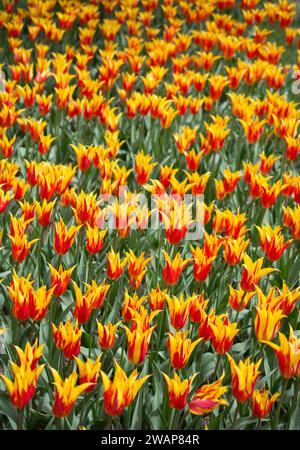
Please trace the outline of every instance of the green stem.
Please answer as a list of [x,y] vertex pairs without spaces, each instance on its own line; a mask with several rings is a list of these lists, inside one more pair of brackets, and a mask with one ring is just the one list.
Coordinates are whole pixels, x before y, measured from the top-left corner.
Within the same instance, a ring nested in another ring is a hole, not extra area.
[[23,424],[24,420],[24,408],[23,408],[19,410],[18,413],[17,426],[17,430],[23,430],[24,428]]
[[257,354],[257,361],[259,361],[263,356],[264,348],[261,344],[261,347]]
[[79,423],[79,427],[84,425],[84,421],[85,422],[83,419],[84,413],[86,410],[87,400],[88,402],[89,396],[85,395],[85,396],[80,406],[81,408]]
[[278,405],[274,419],[272,429],[275,430],[278,428],[278,423],[281,407],[282,409],[282,405],[285,392],[286,391],[289,379],[287,378],[282,380],[282,390]]
[[80,256],[80,255],[82,251],[83,237],[84,229],[82,228],[81,227],[78,233],[78,238],[77,245],[78,245],[76,253],[76,259],[75,264],[79,264]]
[[214,377],[218,375],[217,374],[221,358],[222,355],[220,354],[218,354],[217,359],[215,370],[213,374],[212,378],[216,378]]
[[48,349],[49,347],[49,361],[52,361],[53,340],[52,325],[50,324],[54,323],[55,325],[55,317],[56,313],[57,303],[59,299],[57,298],[55,298],[51,300],[49,312],[49,326],[48,330],[49,336],[48,335],[49,344]]
[[234,415],[232,423],[232,425],[231,429],[234,430],[235,428],[236,423],[239,411],[239,404],[237,401],[237,404]]
[[87,278],[86,282],[89,284],[91,280],[92,276],[92,265],[93,255],[91,254],[90,253],[88,257],[87,274]]
[[174,408],[173,407],[170,421],[169,429],[171,430],[174,429],[174,423],[175,421],[176,409]]
[[92,340],[93,332],[93,328],[95,316],[95,312],[93,309],[91,315],[90,320],[89,337],[89,357],[91,356]]
[[162,313],[161,311],[160,316],[158,320],[159,325],[158,330],[158,334],[157,351],[160,347],[160,346],[163,336],[163,325],[165,324],[166,320],[166,309],[164,306]]
[[243,302],[245,292],[242,297],[241,301],[237,310],[236,311],[236,315],[234,321],[235,322],[237,322],[240,311],[241,313]]
[[40,233],[39,240],[37,248],[38,253],[37,258],[37,278],[40,282],[41,278],[41,261],[42,247],[43,231],[43,227],[40,228],[42,228]]
[[204,352],[206,342],[204,339],[201,343],[198,357],[198,373],[200,373],[202,358],[202,356]]
[[179,424],[178,429],[181,430],[183,429],[184,421],[186,417],[187,416],[189,411],[187,409],[184,413],[183,411]]
[[71,375],[73,371],[74,365],[74,361],[76,360],[70,359],[68,360],[67,371],[67,376]]
[[261,419],[262,418],[258,419],[256,429],[259,430],[260,428],[261,423]]
[[300,378],[296,378],[298,379],[295,381],[293,398],[292,399],[291,407],[289,413],[289,417],[288,422],[289,426],[292,418],[292,417],[297,405],[298,395],[300,387]]

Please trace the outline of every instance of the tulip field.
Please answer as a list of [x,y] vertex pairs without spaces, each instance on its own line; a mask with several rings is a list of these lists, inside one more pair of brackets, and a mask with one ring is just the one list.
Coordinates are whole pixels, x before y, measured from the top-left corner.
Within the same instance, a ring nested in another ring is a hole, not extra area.
[[300,21],[299,4],[285,0],[1,0],[0,9],[0,430],[300,430]]

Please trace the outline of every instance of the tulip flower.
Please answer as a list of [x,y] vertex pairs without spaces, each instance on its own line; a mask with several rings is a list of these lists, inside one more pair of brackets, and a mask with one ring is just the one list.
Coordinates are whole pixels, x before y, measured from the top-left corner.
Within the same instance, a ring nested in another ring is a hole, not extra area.
[[209,148],[216,152],[219,152],[223,146],[225,142],[226,137],[230,134],[230,129],[228,128],[229,118],[228,116],[224,117],[218,116],[212,116],[214,122],[210,123],[204,123],[207,135],[207,140]]
[[138,378],[138,372],[136,368],[128,378],[126,374],[116,361],[115,366],[115,374],[112,382],[103,371],[100,371],[102,378],[104,393],[104,409],[105,413],[111,416],[115,416],[121,414],[125,408],[129,406],[134,400],[138,392],[150,375],[146,376],[142,378]]
[[17,200],[21,200],[24,196],[29,187],[30,187],[29,184],[26,184],[24,179],[22,180],[14,179],[12,183],[13,190],[14,194],[14,199]]
[[51,144],[55,141],[56,137],[54,137],[50,135],[40,135],[39,140],[38,146],[38,150],[40,154],[44,154],[48,152],[49,149]]
[[41,320],[45,317],[54,289],[47,290],[46,286],[42,286],[36,290],[32,287],[33,281],[30,281],[31,274],[26,278],[20,277],[14,272],[11,284],[8,288],[9,297],[13,303],[13,310],[12,310],[14,317],[20,320],[27,320],[30,318],[35,321]]
[[208,74],[203,74],[199,72],[198,72],[196,73],[195,73],[193,81],[194,85],[196,91],[199,92],[203,91],[204,88],[207,80],[208,78]]
[[87,223],[86,236],[86,248],[89,253],[93,255],[98,253],[102,250],[103,246],[104,245],[103,240],[107,232],[107,230],[100,230],[96,227],[92,228]]
[[265,226],[263,224],[262,227],[256,226],[259,233],[260,239],[260,244],[263,250],[271,261],[276,261],[281,257],[283,253],[293,240],[287,240],[284,244],[284,238],[280,232],[282,228],[279,226],[273,229],[269,224]]
[[0,147],[2,154],[5,158],[10,158],[13,154],[14,150],[13,147],[15,143],[16,139],[16,134],[10,141],[7,137],[6,134],[3,134],[0,139]]
[[73,284],[75,292],[76,298],[75,302],[74,317],[81,324],[86,323],[90,317],[93,308],[94,300],[94,295],[95,295],[93,291],[88,291],[83,295],[78,285],[73,281]]
[[73,372],[70,376],[63,380],[55,369],[51,368],[52,373],[54,380],[55,392],[54,403],[52,408],[53,414],[57,417],[61,418],[65,417],[69,415],[78,397],[85,391],[90,388],[94,386],[94,384],[89,382],[81,384],[76,387],[76,383],[78,376],[76,372]]
[[72,359],[80,353],[80,349],[81,341],[82,330],[79,329],[77,321],[73,324],[69,317],[64,325],[61,321],[58,327],[52,323],[52,328],[55,344],[57,348],[63,350],[64,356],[68,359]]
[[191,151],[185,153],[185,156],[188,169],[192,172],[194,172],[198,169],[203,152],[201,151],[198,153],[197,154],[193,148]]
[[81,226],[71,226],[68,230],[63,220],[61,218],[60,221],[57,223],[55,225],[54,248],[56,252],[57,253],[61,255],[67,253],[74,241],[75,237]]
[[208,172],[207,172],[201,175],[200,176],[198,172],[194,172],[191,174],[185,171],[185,173],[188,179],[191,186],[191,191],[193,195],[203,195],[205,191],[208,181],[212,173]]
[[192,384],[194,379],[197,375],[197,373],[192,376],[191,378],[180,381],[180,378],[175,372],[173,378],[170,378],[166,373],[162,373],[166,382],[168,391],[169,399],[169,403],[171,408],[179,409],[184,409],[187,403],[187,398],[189,394],[190,388]]
[[210,97],[214,100],[219,100],[222,94],[224,89],[228,84],[228,82],[227,77],[220,75],[211,75],[209,79],[210,87]]
[[180,153],[184,153],[188,151],[192,145],[196,142],[197,132],[196,128],[192,128],[187,126],[183,127],[181,133],[176,133],[173,135],[177,149]]
[[107,258],[107,277],[111,279],[116,279],[120,277],[123,272],[125,266],[127,262],[127,258],[124,258],[122,262],[121,262],[119,253],[115,253],[113,249],[111,249],[109,253],[106,254]]
[[42,356],[42,352],[44,347],[44,344],[38,346],[38,340],[36,339],[33,346],[28,342],[26,344],[24,350],[17,346],[15,346],[16,351],[18,355],[19,360],[19,364],[25,367],[28,367],[33,370],[37,367],[38,362]]
[[17,219],[11,215],[11,222],[9,238],[11,242],[12,248],[12,256],[13,260],[20,263],[26,258],[28,254],[30,249],[33,245],[39,239],[34,239],[28,242],[26,233],[26,229],[30,222],[31,224],[32,219],[25,221],[23,216],[19,219]]
[[87,383],[92,384],[86,388],[85,392],[90,392],[95,389],[99,376],[101,365],[100,359],[101,357],[101,353],[93,362],[89,357],[84,363],[80,358],[74,357],[77,364],[79,372],[79,384],[81,385]]
[[250,399],[252,395],[258,378],[260,373],[258,370],[261,364],[262,360],[261,358],[257,363],[250,362],[250,358],[248,358],[244,361],[240,360],[238,364],[236,364],[232,357],[228,354],[228,358],[230,366],[232,381],[232,392],[234,396],[240,403],[244,403]]
[[222,200],[226,197],[227,193],[224,186],[224,182],[222,180],[218,180],[214,179],[215,183],[216,196],[218,200]]
[[292,313],[295,308],[296,304],[300,297],[300,288],[297,288],[291,291],[289,289],[285,282],[283,283],[281,292],[280,290],[279,292],[279,296],[280,300],[279,307],[284,315],[287,316]]
[[178,169],[175,169],[171,166],[169,166],[165,165],[167,166],[160,166],[160,181],[162,185],[164,188],[168,188],[170,185],[171,179],[175,177],[175,176],[178,171]]
[[266,120],[259,121],[259,119],[258,118],[254,119],[248,118],[248,121],[240,119],[240,122],[244,129],[247,141],[250,143],[248,144],[253,144],[258,141],[263,131],[264,124],[266,123]]
[[[300,200],[300,111],[297,97],[288,92],[291,77],[295,74],[294,95],[300,82],[300,29],[297,16],[299,0],[175,0],[44,0],[2,0],[0,8],[0,233],[2,292],[0,298],[0,387],[0,428],[33,428],[40,425],[35,409],[48,420],[49,400],[54,413],[46,428],[92,428],[99,423],[106,428],[136,427],[149,428],[261,428],[291,428],[297,420],[297,403],[300,386],[299,282]],[[232,353],[235,361],[228,355],[229,387],[218,366],[224,354]],[[143,371],[128,373],[115,362],[127,356],[127,365],[143,366]],[[44,356],[53,368],[54,380],[41,370]],[[137,396],[153,368],[156,379]],[[208,379],[194,387],[196,370]],[[103,364],[94,344],[105,354]],[[291,323],[296,331],[285,332]],[[273,384],[263,387],[265,379]]]
[[285,136],[286,150],[286,156],[287,160],[291,161],[295,161],[297,158],[300,152],[300,142],[298,138],[295,138],[291,136]]
[[162,274],[164,280],[166,284],[171,285],[172,285],[176,284],[183,270],[188,264],[191,260],[191,259],[184,260],[181,257],[180,253],[178,252],[173,260],[170,257],[164,250],[163,252],[165,259],[165,265]]
[[198,333],[199,337],[203,338],[205,341],[209,341],[212,337],[213,332],[211,326],[211,324],[215,322],[216,317],[215,310],[213,309],[208,313],[206,313],[205,309],[201,309],[200,312],[199,330]]
[[244,179],[247,184],[249,184],[251,181],[251,177],[254,175],[256,175],[259,169],[259,163],[256,164],[248,163],[243,162],[244,175]]
[[205,310],[208,304],[209,300],[205,300],[204,295],[204,293],[202,293],[198,295],[194,294],[192,295],[191,300],[189,311],[189,317],[191,322],[194,323],[200,323],[200,322],[202,318],[201,312]]
[[295,240],[296,239],[300,239],[300,224],[299,220],[300,216],[300,204],[299,206],[294,208],[294,209],[287,207],[286,209],[284,206],[284,222],[287,227],[291,228],[291,232]]
[[41,199],[49,201],[53,196],[55,194],[56,186],[56,181],[58,181],[54,179],[54,173],[49,173],[45,174],[40,172],[38,176],[37,184],[38,184],[40,192],[39,193]]
[[134,212],[136,207],[132,201],[129,193],[126,198],[121,201],[115,200],[109,208],[113,219],[113,224],[117,231],[119,236],[124,239],[128,236],[131,228],[134,222]]
[[71,277],[71,275],[75,267],[76,266],[74,266],[69,269],[63,270],[63,266],[61,264],[58,269],[57,271],[50,263],[49,266],[51,274],[51,285],[54,289],[53,294],[54,296],[58,297],[62,296],[65,292],[69,284]]
[[171,364],[174,369],[181,369],[185,367],[194,349],[201,340],[202,342],[202,338],[197,339],[192,343],[191,339],[187,338],[189,331],[183,332],[179,331],[174,334],[169,333],[167,345],[170,356]]
[[240,171],[232,172],[228,168],[223,171],[224,179],[223,183],[226,194],[228,194],[232,193],[235,189],[241,177],[241,175]]
[[25,222],[31,219],[34,219],[36,210],[36,204],[34,203],[30,203],[26,201],[22,202],[19,203],[21,207],[22,213],[23,217],[24,215]]
[[47,125],[47,122],[45,121],[40,120],[28,119],[28,124],[27,124],[31,137],[33,141],[39,141],[40,137],[44,132],[45,129]]
[[101,308],[104,302],[105,298],[106,295],[111,285],[107,284],[106,284],[105,280],[102,281],[99,286],[94,280],[92,280],[91,284],[86,284],[87,289],[85,293],[85,297],[90,297],[91,299],[91,308],[93,309],[97,309]]
[[180,182],[176,178],[172,177],[170,181],[171,187],[171,197],[172,197],[176,199],[179,197],[179,198],[184,199],[184,195],[191,189],[192,185],[191,183],[188,183],[186,179]]
[[282,376],[287,379],[294,377],[300,377],[300,339],[295,336],[292,328],[290,325],[290,333],[288,338],[283,334],[279,332],[279,345],[268,341],[262,341],[265,343],[275,351]]
[[222,246],[223,238],[220,237],[214,234],[209,234],[206,232],[204,232],[204,238],[203,251],[205,256],[209,258],[210,257],[216,257],[218,254],[219,250]]
[[254,291],[255,285],[259,283],[260,279],[264,276],[277,270],[272,268],[262,268],[264,258],[261,258],[254,262],[251,259],[246,253],[244,256],[244,260],[242,276],[240,284],[242,289],[245,291]]
[[12,195],[8,192],[4,192],[1,188],[0,191],[0,213],[3,213],[9,204],[12,199],[13,199],[13,195]]
[[147,269],[145,269],[146,265],[151,261],[152,257],[145,258],[144,256],[144,252],[138,257],[134,254],[132,250],[130,248],[129,252],[126,252],[126,257],[128,264],[128,270],[130,281],[130,285],[131,285],[133,289],[137,289],[141,284],[142,282]]
[[169,202],[168,201],[167,209],[166,213],[164,207],[161,213],[166,232],[166,237],[169,243],[174,244],[172,245],[179,243],[185,236],[189,226],[192,224],[191,213],[191,205],[187,205],[183,202],[178,201],[174,200]]
[[135,160],[135,164],[136,178],[138,184],[146,184],[154,167],[155,167],[157,163],[151,163],[151,155],[147,155],[142,151],[141,151],[136,154]]
[[234,338],[238,334],[239,330],[237,327],[237,323],[231,323],[229,320],[227,315],[221,317],[219,316],[215,316],[214,321],[210,323],[210,327],[212,332],[212,338],[213,346],[216,352],[220,354],[224,354],[229,351],[229,350],[233,344]]
[[192,296],[184,299],[184,297],[182,293],[179,298],[174,295],[172,298],[166,295],[166,300],[168,304],[170,317],[170,323],[177,331],[182,329],[188,320],[190,304],[192,300]]
[[229,85],[230,89],[237,89],[243,77],[244,73],[244,71],[237,68],[233,66],[231,67],[227,67],[226,65],[225,69],[227,73],[229,81]]
[[88,222],[92,224],[98,212],[98,208],[96,200],[96,195],[92,193],[86,194],[85,192],[81,191],[79,195],[77,196],[76,201],[76,206],[72,208],[76,221],[78,225],[86,224]]
[[255,294],[255,292],[246,292],[242,290],[244,289],[235,289],[231,286],[229,286],[230,293],[229,298],[229,305],[236,311],[241,311],[245,309]]
[[51,221],[51,216],[56,200],[52,201],[53,202],[48,202],[45,199],[41,205],[39,202],[34,203],[36,204],[36,209],[38,220],[38,222],[40,225],[45,227],[49,225]]
[[49,113],[53,96],[52,94],[48,96],[44,95],[36,95],[36,97],[39,107],[39,109],[42,115],[45,115]]
[[224,374],[216,381],[210,384],[204,385],[198,389],[192,398],[188,405],[189,411],[193,414],[199,415],[208,414],[221,405],[228,405],[227,401],[223,398],[219,398],[227,392],[227,386],[222,386],[222,382],[224,378],[225,374]]
[[233,214],[228,208],[224,211],[220,211],[220,210],[216,208],[216,212],[213,223],[213,229],[218,233],[224,232],[225,235],[230,237],[234,239],[238,239],[239,237],[244,236],[247,230],[245,226],[246,218],[245,213],[239,214]]
[[272,154],[267,157],[263,151],[259,156],[260,156],[261,161],[260,166],[260,170],[262,174],[266,174],[270,172],[276,161],[277,161],[281,158],[280,157],[276,157]]
[[146,356],[150,342],[151,337],[156,326],[149,328],[144,331],[141,326],[137,326],[135,329],[131,330],[128,327],[124,326],[126,332],[126,336],[128,344],[128,357],[131,362],[136,365],[141,364],[144,360]]
[[155,289],[151,289],[149,293],[150,307],[152,311],[161,310],[163,309],[165,303],[167,291],[166,289],[163,290],[162,291],[158,285]]
[[224,260],[230,265],[235,265],[240,264],[244,257],[246,251],[249,245],[250,241],[249,239],[247,240],[244,239],[244,235],[236,239],[233,239],[229,237],[225,238],[222,243],[223,244],[224,254]]
[[200,60],[199,58],[199,63],[202,68],[207,72],[210,72],[215,62],[220,59],[220,56],[213,55],[213,53],[209,52],[200,52],[198,53]]
[[133,309],[132,314],[132,318],[131,331],[135,330],[136,328],[140,327],[143,332],[144,332],[150,328],[152,320],[160,313],[160,310],[153,311],[149,313],[147,309],[143,306],[141,306],[138,311]]
[[267,341],[272,341],[278,332],[279,328],[280,328],[281,320],[285,317],[282,313],[282,309],[274,310],[267,308],[262,308],[256,307],[256,313],[254,321],[254,326],[255,334],[257,338],[260,342]]
[[264,389],[254,391],[252,397],[252,414],[260,419],[264,418],[268,416],[273,405],[280,395],[278,392],[273,395],[269,398],[269,391]]
[[101,323],[97,321],[98,333],[98,341],[100,346],[104,349],[110,349],[114,346],[116,338],[116,332],[118,325],[119,327],[120,322],[119,322],[114,325],[110,322],[106,325],[102,325]]
[[82,144],[78,144],[80,145],[76,146],[72,144],[71,146],[74,151],[76,155],[77,160],[77,164],[80,170],[84,172],[85,171],[87,171],[90,166],[92,160],[92,156],[91,151],[89,147],[86,147]]
[[9,393],[10,399],[12,404],[15,408],[22,409],[27,405],[32,398],[34,396],[38,379],[45,366],[44,364],[39,366],[32,369],[28,364],[21,364],[20,367],[11,361],[10,363],[11,365],[14,379],[12,381],[7,377],[1,373],[0,375],[4,382],[6,386]]
[[142,305],[145,301],[146,300],[146,296],[141,297],[139,298],[136,292],[131,297],[129,294],[127,288],[125,291],[124,302],[121,311],[122,316],[125,321],[131,321],[133,317],[134,313],[134,311],[139,311]]
[[279,180],[271,186],[269,186],[267,182],[263,182],[261,185],[261,204],[263,208],[270,208],[275,202],[279,196],[283,191],[286,187],[286,185],[283,185],[281,180]]
[[212,267],[212,265],[216,258],[216,256],[207,257],[204,252],[204,250],[198,247],[194,248],[191,245],[191,251],[193,256],[194,272],[194,277],[196,281],[203,281],[207,278]]
[[261,289],[257,286],[255,288],[258,300],[258,307],[262,309],[269,309],[272,311],[276,311],[280,309],[281,299],[280,295],[277,295],[278,291],[274,286],[268,291],[267,295],[265,295]]

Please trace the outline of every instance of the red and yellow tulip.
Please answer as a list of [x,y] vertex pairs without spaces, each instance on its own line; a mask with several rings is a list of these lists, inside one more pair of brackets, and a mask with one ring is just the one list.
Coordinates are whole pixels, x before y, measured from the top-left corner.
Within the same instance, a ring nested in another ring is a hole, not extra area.
[[78,376],[76,372],[73,372],[70,376],[63,380],[55,369],[51,367],[52,374],[54,379],[55,393],[54,401],[52,409],[53,413],[56,417],[61,418],[65,417],[69,415],[78,397],[89,388],[94,386],[94,383],[87,382],[76,386]]
[[192,385],[193,381],[197,374],[195,374],[189,379],[185,379],[181,381],[177,373],[174,373],[173,378],[170,378],[166,373],[162,373],[166,382],[168,391],[169,399],[169,403],[171,408],[180,409],[184,409],[187,403],[187,398],[189,394],[191,385]]
[[232,381],[232,392],[234,396],[238,402],[243,403],[249,400],[253,394],[256,383],[260,374],[259,370],[262,360],[261,359],[256,363],[250,361],[250,358],[248,358],[244,361],[241,360],[236,364],[233,358],[229,355],[227,355],[229,361],[231,373]]
[[189,410],[192,414],[201,415],[210,413],[221,405],[227,405],[227,401],[223,398],[220,398],[227,392],[227,387],[222,385],[225,374],[223,374],[218,380],[210,384],[204,385],[198,389],[192,398],[188,405]]
[[134,400],[141,387],[150,376],[150,374],[142,378],[138,378],[138,371],[135,369],[128,378],[126,374],[117,362],[115,364],[115,374],[112,382],[103,371],[100,371],[102,379],[104,391],[104,409],[106,413],[111,416],[115,416],[121,414],[125,408],[129,406]]

